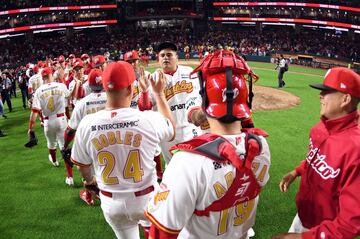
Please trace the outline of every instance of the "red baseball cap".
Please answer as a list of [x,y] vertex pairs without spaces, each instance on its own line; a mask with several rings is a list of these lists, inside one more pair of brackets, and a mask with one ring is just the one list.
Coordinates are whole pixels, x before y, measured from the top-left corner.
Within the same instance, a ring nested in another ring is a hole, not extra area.
[[72,66],[74,68],[78,68],[76,67],[83,68],[83,62],[80,58],[76,58],[73,63]]
[[106,91],[115,91],[123,89],[129,86],[134,82],[136,78],[134,70],[131,64],[128,63],[123,61],[116,61],[118,62],[113,62],[108,65],[103,72],[102,77],[103,82],[103,86]]
[[46,63],[42,61],[38,61],[37,66],[40,68],[42,68],[46,66]]
[[125,53],[124,57],[124,61],[132,61],[137,60],[139,59],[139,55],[138,55],[137,51],[133,50],[135,51],[130,51]]
[[58,58],[58,61],[61,63],[65,61],[65,57],[62,55],[61,54]]
[[71,59],[72,59],[77,57],[73,54],[70,54],[68,58]]
[[106,61],[105,57],[102,55],[98,55],[93,58],[94,67],[98,67],[104,64]]
[[99,69],[92,69],[89,74],[88,77],[88,83],[90,88],[94,91],[99,91],[103,89],[102,78],[102,71]]
[[33,71],[36,73],[38,73],[39,69],[40,68],[36,65],[33,67]]
[[83,60],[90,58],[88,54],[82,54],[80,58]]
[[311,84],[310,87],[321,90],[329,91],[333,91],[335,90],[346,94],[350,94],[352,96],[360,99],[360,75],[356,73],[350,69],[343,67],[335,67],[333,68],[328,70],[328,71],[325,76],[324,80],[322,84]]
[[48,67],[46,67],[42,70],[41,74],[43,78],[44,77],[48,76],[53,73],[52,68]]

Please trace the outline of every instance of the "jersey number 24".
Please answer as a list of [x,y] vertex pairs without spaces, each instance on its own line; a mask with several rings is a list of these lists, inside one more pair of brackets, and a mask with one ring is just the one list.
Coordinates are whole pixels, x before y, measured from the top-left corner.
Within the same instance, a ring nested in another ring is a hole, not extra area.
[[[128,155],[123,171],[123,175],[124,179],[133,179],[133,182],[136,183],[142,181],[142,177],[144,174],[143,170],[141,166],[140,158],[140,154],[139,150],[131,150]],[[111,172],[112,173],[115,166],[116,161],[114,156],[111,152],[103,151],[98,154],[98,161],[100,166],[104,166],[102,173],[102,179],[104,184],[109,185],[119,184],[119,179],[115,176],[111,176]]]

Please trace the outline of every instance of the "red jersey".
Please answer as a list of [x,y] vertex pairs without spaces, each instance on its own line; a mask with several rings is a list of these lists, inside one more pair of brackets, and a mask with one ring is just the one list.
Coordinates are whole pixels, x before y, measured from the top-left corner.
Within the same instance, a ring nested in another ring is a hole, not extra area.
[[309,149],[307,157],[297,169],[301,176],[300,188],[296,198],[297,207],[299,216],[304,227],[308,228],[311,230],[302,234],[302,238],[324,238],[329,239],[334,238],[338,239],[353,238],[360,234],[360,128],[358,124],[359,113],[355,110],[354,112],[335,120],[327,120],[323,119],[311,129]]

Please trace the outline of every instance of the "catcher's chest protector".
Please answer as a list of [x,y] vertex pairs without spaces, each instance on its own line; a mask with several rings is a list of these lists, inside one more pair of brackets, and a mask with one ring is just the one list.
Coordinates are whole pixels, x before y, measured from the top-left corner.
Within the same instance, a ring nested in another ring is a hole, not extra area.
[[241,159],[236,153],[235,147],[223,137],[212,134],[205,134],[183,143],[173,146],[171,151],[175,151],[182,150],[202,155],[219,163],[231,163],[236,169],[236,175],[234,180],[230,187],[223,197],[215,201],[204,210],[195,210],[194,213],[198,216],[209,216],[209,211],[221,211],[253,199],[259,194],[261,189],[253,173],[251,166],[253,160],[261,151],[261,141],[257,136],[250,134],[246,134],[246,155],[245,159]]

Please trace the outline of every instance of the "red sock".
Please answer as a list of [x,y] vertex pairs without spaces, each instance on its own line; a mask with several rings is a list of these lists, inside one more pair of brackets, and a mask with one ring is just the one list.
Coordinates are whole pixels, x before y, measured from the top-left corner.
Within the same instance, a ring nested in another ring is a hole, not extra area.
[[67,173],[67,177],[73,177],[73,174],[72,167],[69,165],[68,164],[66,161],[64,161]]
[[160,154],[156,156],[154,156],[154,160],[156,164],[156,169],[157,177],[160,179],[162,179],[163,174],[162,165],[161,158],[161,154]]
[[56,162],[56,149],[49,149],[49,152],[51,156],[53,162]]
[[69,108],[70,107],[66,107],[65,110],[65,114],[68,120],[69,119],[70,119],[71,116]]
[[142,227],[145,238],[148,239],[149,237],[149,235],[150,227],[146,227],[140,226]]

